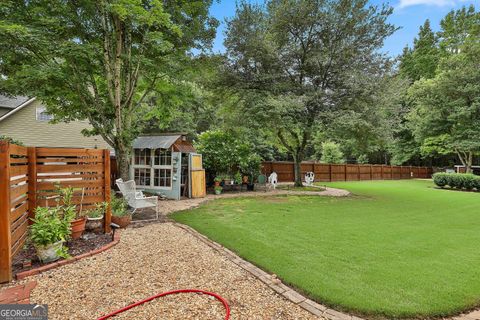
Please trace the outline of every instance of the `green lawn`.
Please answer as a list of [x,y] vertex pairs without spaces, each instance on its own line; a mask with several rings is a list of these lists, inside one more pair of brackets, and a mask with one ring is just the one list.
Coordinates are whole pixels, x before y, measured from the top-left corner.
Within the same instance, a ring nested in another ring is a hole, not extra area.
[[287,283],[297,287],[316,300],[336,308],[368,315],[382,315],[388,317],[438,316],[456,313],[480,303],[480,194],[435,189],[430,181],[403,180],[333,183],[327,185],[351,190],[355,196],[347,198],[331,198],[315,196],[301,196],[227,199],[210,202],[200,208],[175,214],[173,219],[189,225],[267,271],[275,273]]

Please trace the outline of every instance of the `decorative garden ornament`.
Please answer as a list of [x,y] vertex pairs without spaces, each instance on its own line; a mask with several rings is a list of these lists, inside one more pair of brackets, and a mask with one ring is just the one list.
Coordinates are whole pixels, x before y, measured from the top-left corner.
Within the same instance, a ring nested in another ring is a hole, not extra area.
[[278,176],[276,172],[272,172],[268,178],[268,179],[269,184],[274,188],[272,189],[276,189],[276,185],[278,184]]
[[312,186],[314,181],[315,176],[314,172],[307,172],[305,175],[305,181],[307,186]]

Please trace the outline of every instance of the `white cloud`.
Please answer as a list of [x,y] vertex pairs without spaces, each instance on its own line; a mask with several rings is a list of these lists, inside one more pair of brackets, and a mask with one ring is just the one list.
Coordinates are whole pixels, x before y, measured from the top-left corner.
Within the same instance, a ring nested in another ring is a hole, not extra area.
[[463,0],[400,0],[398,6],[398,8],[403,8],[411,6],[420,5],[443,6],[452,6],[456,4],[456,3],[463,2]]

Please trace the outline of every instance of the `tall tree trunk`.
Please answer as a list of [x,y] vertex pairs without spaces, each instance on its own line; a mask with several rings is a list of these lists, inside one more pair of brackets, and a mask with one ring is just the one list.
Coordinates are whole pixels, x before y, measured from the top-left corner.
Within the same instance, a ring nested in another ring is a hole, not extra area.
[[472,173],[473,154],[473,152],[465,152],[457,150],[456,151],[458,156],[463,166],[465,167],[466,173]]
[[294,186],[297,187],[301,187],[303,186],[302,179],[301,167],[301,163],[303,159],[303,155],[300,151],[299,153],[294,154],[294,180],[295,178]]
[[123,147],[118,147],[116,148],[115,149],[117,166],[119,177],[120,178],[121,178],[125,181],[130,180],[129,167],[129,152]]

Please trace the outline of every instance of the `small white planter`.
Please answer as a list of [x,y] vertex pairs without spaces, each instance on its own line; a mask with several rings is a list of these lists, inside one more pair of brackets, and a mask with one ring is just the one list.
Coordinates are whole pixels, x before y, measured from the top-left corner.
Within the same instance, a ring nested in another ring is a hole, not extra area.
[[58,241],[58,242],[44,246],[38,245],[40,246],[35,246],[36,251],[38,256],[42,263],[46,263],[55,261],[59,259],[60,258],[58,254],[58,253],[63,247],[63,241]]

